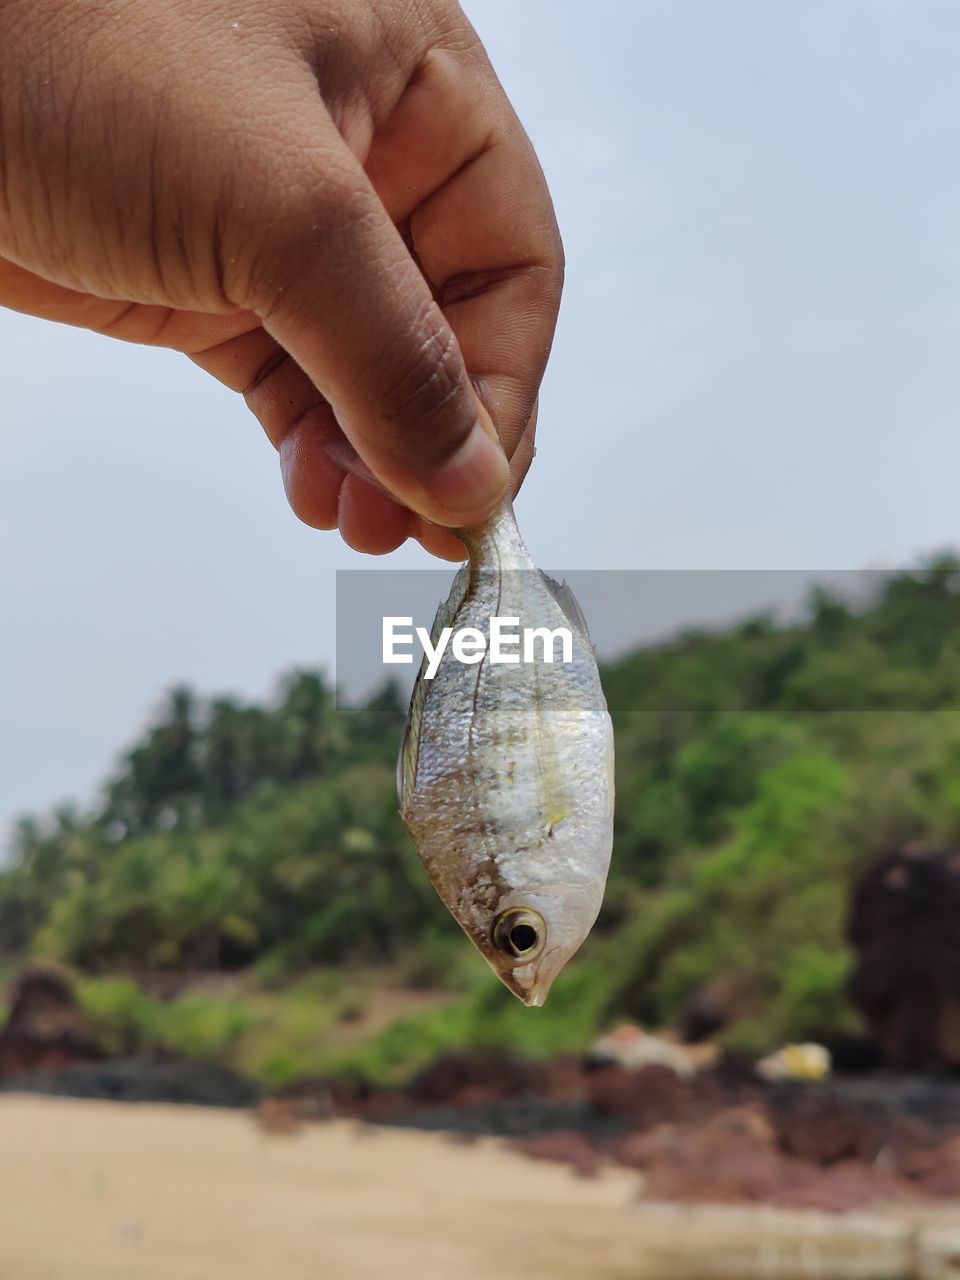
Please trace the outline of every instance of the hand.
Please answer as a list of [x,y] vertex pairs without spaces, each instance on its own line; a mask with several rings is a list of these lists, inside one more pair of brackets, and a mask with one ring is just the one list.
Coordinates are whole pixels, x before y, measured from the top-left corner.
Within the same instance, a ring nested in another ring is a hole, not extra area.
[[318,528],[334,528],[359,551],[386,552],[411,535],[437,553],[462,559],[463,545],[447,530],[477,522],[495,509],[509,481],[516,490],[532,458],[536,397],[552,339],[562,279],[562,252],[550,200],[537,160],[471,27],[454,0],[1,0],[0,5],[0,304],[133,341],[177,348],[244,397],[278,450],[288,499],[301,519]]

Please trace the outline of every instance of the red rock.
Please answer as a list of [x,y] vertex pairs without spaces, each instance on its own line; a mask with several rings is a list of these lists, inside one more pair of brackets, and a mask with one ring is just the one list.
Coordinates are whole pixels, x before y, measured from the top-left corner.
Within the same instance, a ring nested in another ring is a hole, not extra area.
[[960,929],[960,850],[935,850],[915,841],[870,866],[854,891],[848,936],[858,953],[858,964],[852,979],[851,992],[886,1060],[898,1066],[921,1067],[936,1062],[960,1067]]
[[589,1103],[600,1115],[632,1116],[639,1123],[653,1124],[677,1114],[690,1096],[690,1084],[679,1077],[669,1067],[654,1065],[631,1071],[619,1066],[602,1066],[588,1073],[586,1080],[586,1092]]
[[68,979],[56,970],[39,967],[25,970],[14,987],[10,1012],[6,1023],[0,1032],[0,1078],[35,1072],[56,1072],[73,1066],[96,1061],[101,1058],[92,1029],[77,1003]]
[[609,1153],[616,1162],[631,1168],[644,1169],[670,1161],[680,1141],[681,1129],[675,1122],[665,1122],[648,1129],[635,1131],[608,1145]]
[[899,1170],[903,1176],[912,1180],[926,1193],[934,1196],[960,1199],[960,1132],[955,1131],[939,1140],[932,1138],[925,1147],[919,1147],[900,1157]]
[[536,1093],[539,1097],[558,1100],[569,1100],[580,1099],[584,1097],[586,1081],[584,1067],[580,1057],[564,1056],[539,1065],[535,1070],[533,1084]]
[[464,1051],[442,1055],[417,1074],[408,1089],[409,1099],[418,1104],[472,1104],[463,1097],[481,1098],[485,1102],[518,1096],[530,1090],[534,1074],[531,1066],[501,1054]]
[[818,1164],[828,1164],[857,1155],[868,1146],[870,1124],[861,1112],[826,1094],[806,1092],[794,1097],[776,1111],[774,1122],[779,1145],[787,1153]]
[[858,1160],[846,1160],[825,1168],[800,1164],[805,1173],[797,1178],[793,1186],[786,1186],[771,1197],[771,1202],[781,1207],[815,1209],[825,1212],[844,1213],[891,1203],[909,1197],[912,1193],[909,1184],[889,1174],[885,1174]]
[[558,1162],[568,1164],[580,1177],[593,1177],[597,1175],[601,1163],[599,1154],[581,1133],[563,1130],[533,1138],[514,1140],[509,1144],[511,1148],[531,1158]]
[[645,1192],[650,1198],[698,1202],[729,1203],[751,1202],[769,1199],[778,1182],[780,1165],[783,1159],[773,1151],[757,1150],[728,1151],[724,1156],[701,1162],[695,1158],[691,1148],[681,1156],[655,1165],[646,1172]]

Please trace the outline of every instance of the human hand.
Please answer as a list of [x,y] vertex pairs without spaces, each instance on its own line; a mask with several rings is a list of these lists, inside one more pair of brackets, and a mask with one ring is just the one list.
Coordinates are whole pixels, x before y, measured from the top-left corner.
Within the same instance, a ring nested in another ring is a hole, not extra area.
[[562,280],[562,249],[540,167],[475,34],[452,0],[105,0],[1,0],[0,5],[0,305],[133,341],[177,348],[244,397],[279,452],[285,491],[298,516],[313,527],[334,528],[357,550],[385,553],[412,535],[437,554],[460,560],[464,548],[448,529],[480,521],[496,507],[508,483],[506,454],[515,491],[532,459],[536,397],[553,334]]

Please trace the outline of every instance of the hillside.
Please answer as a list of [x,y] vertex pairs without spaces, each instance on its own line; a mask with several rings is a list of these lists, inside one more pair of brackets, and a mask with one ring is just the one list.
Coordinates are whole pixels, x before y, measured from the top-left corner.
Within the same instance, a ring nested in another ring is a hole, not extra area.
[[[952,559],[883,579],[873,600],[857,610],[823,592],[813,592],[806,621],[786,627],[762,616],[717,633],[689,633],[606,666],[602,674],[616,731],[618,804],[613,868],[602,920],[540,1014],[523,1010],[494,980],[436,899],[398,818],[393,767],[405,709],[391,686],[357,708],[337,706],[321,673],[293,672],[263,707],[174,689],[95,804],[21,821],[14,832],[10,865],[0,875],[0,965],[10,973],[27,958],[53,960],[80,972],[85,1001],[116,1048],[162,1045],[210,1054],[274,1081],[328,1065],[353,1066],[381,1076],[408,1069],[441,1047],[465,1043],[503,1045],[533,1054],[582,1047],[598,1027],[624,1015],[650,1025],[720,1026],[728,1044],[753,1051],[787,1038],[832,1037],[858,1027],[846,994],[852,959],[846,936],[851,886],[863,867],[909,840],[960,845],[960,571]],[[383,987],[394,989],[401,1018],[364,1018]],[[404,1003],[410,990],[436,996]]]

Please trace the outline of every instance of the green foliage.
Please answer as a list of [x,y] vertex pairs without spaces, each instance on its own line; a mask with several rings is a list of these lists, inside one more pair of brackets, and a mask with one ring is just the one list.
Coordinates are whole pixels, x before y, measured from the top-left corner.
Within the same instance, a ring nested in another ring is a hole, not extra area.
[[[815,590],[806,622],[783,627],[762,616],[719,633],[691,632],[608,665],[602,673],[617,737],[616,848],[604,911],[584,954],[560,979],[545,1011],[525,1011],[490,977],[440,905],[399,822],[392,774],[405,708],[391,685],[359,707],[340,707],[318,673],[292,672],[267,706],[174,690],[143,738],[123,757],[99,804],[86,813],[67,808],[18,824],[0,881],[0,964],[44,956],[84,970],[83,996],[111,1049],[165,1047],[212,1056],[275,1082],[333,1063],[387,1080],[410,1070],[439,1049],[466,1044],[506,1047],[532,1055],[582,1047],[602,1023],[628,1015],[652,1026],[675,1019],[706,982],[749,974],[756,998],[726,1039],[759,1049],[789,1037],[828,1035],[854,1026],[844,995],[850,964],[844,924],[851,881],[866,861],[906,839],[960,840],[960,574],[956,560],[943,558],[916,572],[889,577],[860,607]],[[456,997],[345,1047],[340,1031],[363,1013],[365,996],[337,977],[347,966],[390,967],[396,981]],[[142,993],[159,975],[234,970],[256,975],[252,996],[197,995],[163,1003]],[[319,989],[301,976],[320,968]]]
[[344,991],[338,976],[320,972],[280,992],[265,996],[254,984],[247,989],[226,992],[194,990],[166,1001],[149,994],[131,979],[79,977],[77,987],[80,1003],[94,1024],[102,1051],[112,1055],[171,1053],[206,1059],[230,1067],[271,1086],[282,1085],[292,1078],[329,1070],[334,1055],[328,1040],[333,1029],[364,1011],[364,994]]
[[388,1084],[400,1082],[442,1052],[466,1048],[500,1050],[530,1058],[543,1058],[562,1053],[580,1051],[589,1040],[597,1024],[607,980],[602,966],[583,963],[561,976],[551,994],[549,1011],[525,1009],[490,972],[480,974],[469,995],[457,1002],[394,1021],[382,1031],[357,1043],[348,1051],[330,1056],[328,1070]]
[[785,969],[772,1011],[772,1025],[782,1038],[801,1040],[823,1036],[825,1032],[853,1032],[859,1029],[858,1019],[843,997],[851,967],[849,954],[842,950],[827,950],[812,946],[798,946],[792,953],[789,966]]
[[161,1005],[142,991],[136,983],[126,978],[93,979],[81,978],[77,985],[77,994],[81,1006],[93,1021],[97,1029],[100,1046],[104,1052],[113,1055],[138,1054],[157,1044],[160,1038]]

